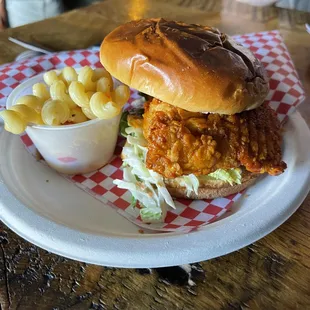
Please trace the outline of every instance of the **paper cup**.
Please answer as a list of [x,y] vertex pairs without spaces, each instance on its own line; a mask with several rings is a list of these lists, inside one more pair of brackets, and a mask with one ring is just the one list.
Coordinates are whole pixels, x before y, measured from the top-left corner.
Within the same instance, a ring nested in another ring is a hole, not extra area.
[[[37,125],[30,125],[26,128],[26,132],[49,166],[61,173],[72,174],[88,173],[96,170],[108,163],[113,155],[117,140],[121,115],[120,115],[108,120],[97,119],[78,124],[57,126]],[[43,73],[32,78],[21,84],[13,90],[7,100],[6,107],[8,109],[16,103],[17,99],[24,95],[32,94],[32,85],[43,81]]]

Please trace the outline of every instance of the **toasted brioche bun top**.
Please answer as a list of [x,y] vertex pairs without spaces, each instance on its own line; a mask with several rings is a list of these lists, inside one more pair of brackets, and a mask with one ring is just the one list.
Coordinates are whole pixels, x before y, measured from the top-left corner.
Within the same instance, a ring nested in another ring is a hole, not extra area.
[[104,67],[115,77],[125,84],[160,100],[189,111],[198,112],[208,112],[224,114],[232,114],[255,108],[262,104],[269,90],[267,75],[261,63],[249,50],[235,42],[233,39],[214,28],[193,24],[189,24],[161,19],[143,19],[123,24],[106,36],[100,48],[100,60]]

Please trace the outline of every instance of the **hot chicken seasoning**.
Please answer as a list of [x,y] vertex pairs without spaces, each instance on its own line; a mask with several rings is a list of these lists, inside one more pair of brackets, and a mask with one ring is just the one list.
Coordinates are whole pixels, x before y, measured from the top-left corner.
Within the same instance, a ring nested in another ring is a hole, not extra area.
[[[121,155],[125,141],[123,137],[118,142],[113,160],[105,167],[91,174],[66,177],[78,186],[104,203],[108,204],[131,221],[142,227],[162,231],[190,231],[215,220],[224,213],[243,193],[237,193],[213,199],[203,199],[189,200],[181,198],[172,200],[177,209],[168,208],[163,222],[153,223],[149,225],[142,222],[141,213],[141,204],[136,204],[136,209],[130,204],[135,203],[129,190],[122,189],[112,182],[116,180],[124,181]],[[281,37],[277,31],[265,32],[233,37],[236,41],[249,48],[265,67],[269,80],[269,91],[266,96],[265,102],[275,110],[278,119],[282,121],[295,110],[296,106],[304,100],[304,93],[290,57]],[[15,63],[2,67],[1,72],[6,76],[0,85],[0,104],[4,105],[5,99],[11,88],[9,84],[4,84],[9,78],[11,85],[16,85],[28,76],[35,74],[35,69],[47,70],[61,68],[65,63],[72,62],[78,66],[82,63],[84,65],[100,66],[98,59],[98,50],[84,50],[67,53],[65,52],[52,55],[47,55],[27,62],[23,64]],[[139,148],[138,158],[143,158],[145,150],[145,142],[147,133],[142,132],[138,115],[129,116],[131,126],[127,128],[127,140]],[[228,187],[230,181],[234,186],[241,185],[235,183],[241,178],[249,178],[248,173],[235,167],[230,171],[214,171],[213,179],[218,178],[226,178]],[[175,179],[180,178],[181,170],[161,170],[159,162],[158,166],[152,176],[161,172],[166,183],[175,187],[172,182],[181,182]],[[200,124],[199,117],[194,117],[197,111],[178,112],[179,107],[172,106],[171,116],[175,117],[176,113],[180,113],[179,123],[189,113],[189,122],[194,125]],[[243,160],[251,170],[264,169],[271,174],[277,174],[285,168],[280,159],[278,167],[265,166],[255,167],[244,156]],[[126,107],[127,111],[137,106],[138,92],[132,88],[129,103]],[[150,112],[156,107],[157,102],[148,102],[148,119],[153,122],[154,115]],[[197,186],[196,180],[189,175],[187,179],[183,180],[184,187]],[[34,154],[35,148],[27,136],[21,137],[28,149]],[[199,185],[209,183],[210,177],[205,178],[202,174],[198,177]],[[142,216],[153,214],[158,210],[155,206],[150,214],[142,214]],[[179,165],[186,174],[187,165]],[[251,67],[247,66],[248,74],[252,74]],[[169,177],[170,173],[175,173],[174,178]],[[157,107],[166,110],[166,105]],[[156,148],[151,156],[156,156]],[[193,195],[193,191],[188,191],[188,195]],[[231,116],[221,116],[225,119]],[[127,124],[122,119],[123,126]],[[162,98],[161,102],[167,103]],[[189,165],[190,169],[196,168]],[[207,121],[215,121],[213,118]],[[207,168],[202,166],[202,170]],[[259,107],[248,112],[254,111]],[[195,119],[196,123],[191,120]],[[205,169],[203,173],[207,173]]]

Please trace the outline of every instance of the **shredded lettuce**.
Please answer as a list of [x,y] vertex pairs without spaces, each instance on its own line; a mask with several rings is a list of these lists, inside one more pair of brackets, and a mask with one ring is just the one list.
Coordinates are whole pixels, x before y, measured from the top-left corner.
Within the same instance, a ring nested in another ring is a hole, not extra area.
[[144,97],[139,99],[137,99],[132,102],[131,105],[133,108],[129,111],[125,111],[123,112],[120,120],[120,124],[119,126],[121,135],[125,137],[127,137],[126,129],[130,126],[129,125],[127,119],[127,118],[129,114],[133,115],[132,114],[141,116],[143,113],[144,112],[143,105],[145,101]]
[[136,207],[137,203],[137,199],[133,196],[132,197],[130,206],[134,208]]
[[143,222],[149,223],[160,222],[163,220],[162,217],[162,210],[157,208],[145,208],[147,207],[140,209],[140,216]]
[[194,192],[194,193],[198,195],[199,182],[198,178],[193,174],[189,174],[191,175],[182,176],[182,177],[175,178],[175,181],[177,181],[179,185],[186,188],[186,194],[189,195],[193,190]]
[[123,114],[122,114],[119,127],[120,127],[120,131],[121,135],[125,137],[127,136],[125,131],[128,126],[127,117],[129,113],[126,111],[127,112],[123,112]]
[[145,164],[147,149],[147,143],[143,135],[142,129],[128,126],[125,130],[125,134],[127,135],[127,143],[123,148],[123,180],[114,180],[114,183],[120,188],[126,189],[130,191],[135,200],[139,201],[141,206],[140,213],[141,219],[145,222],[153,222],[162,221],[166,215],[167,204],[174,209],[175,206],[172,198],[165,186],[164,181],[162,176],[151,170],[147,169]]
[[[123,124],[121,127],[123,130],[122,134],[127,137],[127,142],[123,149],[123,180],[114,180],[114,183],[120,188],[129,190],[133,196],[131,205],[135,206],[138,200],[141,207],[140,212],[140,216],[143,222],[150,223],[163,221],[166,215],[168,206],[175,208],[175,204],[170,194],[167,189],[162,176],[154,171],[147,169],[145,162],[147,153],[147,142],[144,137],[142,128],[135,128],[128,125],[127,121],[124,116]],[[186,188],[187,196],[192,192],[198,194],[200,180],[221,180],[233,185],[233,183],[241,184],[241,168],[227,170],[219,169],[212,173],[206,176],[201,176],[197,178],[194,174],[184,176],[174,179],[179,185]]]
[[233,183],[240,184],[241,184],[242,177],[240,168],[235,168],[227,170],[221,169],[219,169],[214,172],[202,177],[206,180],[220,180],[226,182],[227,182],[231,185],[235,184]]

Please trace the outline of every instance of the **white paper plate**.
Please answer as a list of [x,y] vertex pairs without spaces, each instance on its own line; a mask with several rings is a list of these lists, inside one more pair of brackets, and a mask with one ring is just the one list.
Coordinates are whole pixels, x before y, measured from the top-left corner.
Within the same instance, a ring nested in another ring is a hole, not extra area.
[[285,126],[284,149],[284,158],[289,168],[279,177],[264,177],[248,190],[246,194],[234,206],[232,211],[226,218],[206,226],[198,231],[187,234],[177,234],[173,233],[161,234],[148,233],[140,234],[137,227],[129,222],[109,207],[103,204],[60,176],[49,168],[38,162],[25,150],[19,137],[4,132],[0,133],[0,218],[8,227],[27,240],[47,250],[69,258],[94,264],[119,267],[157,267],[183,264],[205,260],[229,253],[256,241],[272,231],[286,220],[300,205],[308,193],[310,184],[310,133],[307,125],[299,113],[295,113]]

